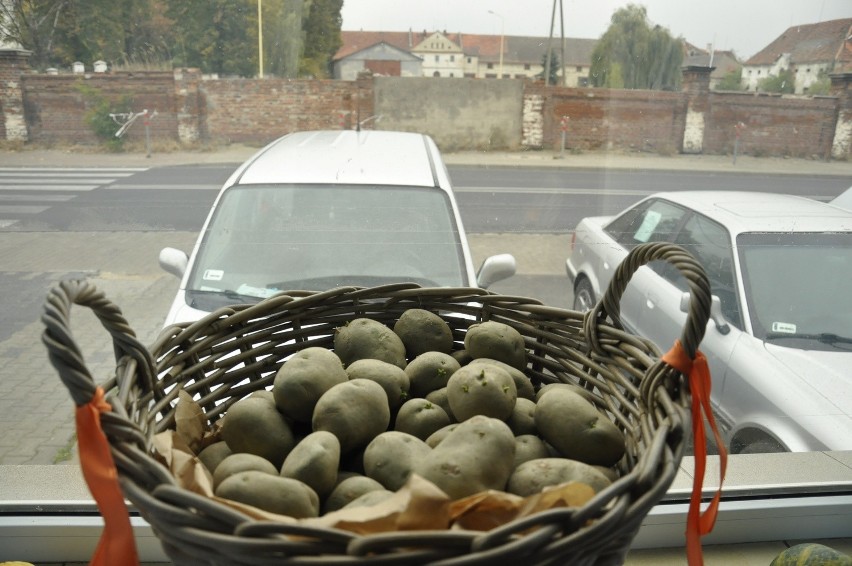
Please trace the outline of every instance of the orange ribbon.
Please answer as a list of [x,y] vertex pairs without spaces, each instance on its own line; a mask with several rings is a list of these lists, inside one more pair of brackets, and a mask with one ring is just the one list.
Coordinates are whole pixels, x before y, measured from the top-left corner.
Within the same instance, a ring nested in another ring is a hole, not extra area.
[[81,464],[83,475],[104,520],[104,527],[98,545],[90,563],[91,566],[139,565],[139,561],[128,511],[118,481],[117,471],[110,450],[108,441],[101,427],[100,413],[112,411],[112,407],[104,400],[104,390],[98,386],[90,403],[77,407],[75,415]]
[[[676,340],[671,350],[661,359],[688,377],[692,401],[692,425],[694,444],[695,471],[692,492],[687,517],[686,540],[687,559],[690,566],[703,565],[701,537],[711,532],[715,524],[721,497],[722,484],[724,480],[727,462],[727,453],[717,428],[710,404],[711,379],[706,357],[698,350],[694,360],[689,358],[680,341]],[[701,496],[706,466],[707,446],[704,417],[710,425],[719,451],[720,463],[720,478],[717,490],[704,513],[700,512]]]

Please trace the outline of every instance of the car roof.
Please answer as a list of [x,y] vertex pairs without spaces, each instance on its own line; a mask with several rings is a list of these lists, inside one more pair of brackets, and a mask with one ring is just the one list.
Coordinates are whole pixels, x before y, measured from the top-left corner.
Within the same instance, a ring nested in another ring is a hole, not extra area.
[[427,135],[409,132],[336,130],[332,131],[307,131],[291,133],[277,140],[256,155],[246,166],[237,180],[238,184],[285,183],[399,185],[435,187],[439,185],[435,161],[439,159],[435,145]]
[[725,226],[733,236],[746,232],[807,232],[852,231],[852,212],[844,210],[816,200],[800,196],[762,192],[732,191],[676,191],[653,194],[648,198],[662,198],[695,210]]

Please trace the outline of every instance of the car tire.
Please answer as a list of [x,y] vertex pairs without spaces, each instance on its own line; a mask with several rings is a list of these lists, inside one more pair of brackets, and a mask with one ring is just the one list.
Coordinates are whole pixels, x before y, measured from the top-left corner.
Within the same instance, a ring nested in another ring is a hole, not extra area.
[[590,282],[587,278],[583,277],[578,279],[574,291],[574,296],[573,309],[577,311],[584,312],[590,310],[596,303],[594,291]]

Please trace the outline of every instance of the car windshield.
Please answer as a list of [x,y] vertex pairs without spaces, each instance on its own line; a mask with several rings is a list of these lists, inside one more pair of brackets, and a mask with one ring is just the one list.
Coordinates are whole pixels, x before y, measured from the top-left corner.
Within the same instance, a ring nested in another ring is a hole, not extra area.
[[412,280],[422,285],[462,286],[467,284],[459,233],[448,197],[440,190],[426,187],[330,186],[232,186],[224,192],[206,229],[187,288],[189,293],[195,292],[197,302],[212,294],[233,295],[248,301],[267,297],[279,291],[296,289],[319,290],[345,285],[363,286]]
[[751,323],[756,336],[786,347],[809,349],[852,349],[845,339],[852,341],[852,296],[849,292],[848,283],[852,278],[852,232],[840,233],[745,233],[738,236],[737,241]]

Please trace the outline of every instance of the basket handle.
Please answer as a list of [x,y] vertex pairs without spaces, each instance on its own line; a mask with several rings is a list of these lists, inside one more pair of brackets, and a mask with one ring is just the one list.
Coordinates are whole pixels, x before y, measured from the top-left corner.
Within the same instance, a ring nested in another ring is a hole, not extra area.
[[660,242],[642,244],[632,249],[618,267],[604,295],[591,311],[587,312],[584,321],[584,331],[586,339],[596,352],[604,353],[598,340],[597,325],[609,318],[614,327],[624,329],[620,320],[620,301],[627,286],[634,273],[642,266],[652,261],[659,260],[669,261],[685,278],[690,289],[690,298],[686,321],[681,335],[680,342],[690,358],[694,358],[706,330],[706,326],[710,316],[711,294],[709,281],[705,271],[691,253],[682,247],[671,243]]
[[84,280],[67,280],[61,282],[50,291],[46,300],[42,320],[46,328],[41,339],[47,348],[49,359],[69,391],[77,407],[90,403],[95,394],[97,386],[69,329],[71,304],[89,307],[112,337],[117,363],[125,354],[136,361],[142,378],[146,380],[150,391],[154,389],[155,363],[151,354],[138,340],[117,306],[111,302],[92,284]]
[[104,399],[104,389],[95,383],[71,334],[69,322],[71,304],[88,305],[112,336],[117,363],[126,355],[136,360],[138,366],[149,381],[153,380],[154,365],[152,356],[138,340],[119,309],[91,284],[81,280],[68,280],[62,282],[48,293],[42,320],[46,327],[42,339],[48,350],[48,356],[69,391],[76,405],[75,417],[81,469],[85,480],[104,520],[104,528],[91,560],[90,566],[108,566],[114,564],[139,565],[139,559],[128,511],[120,486],[115,461],[101,421],[103,413],[114,414],[114,407]]

